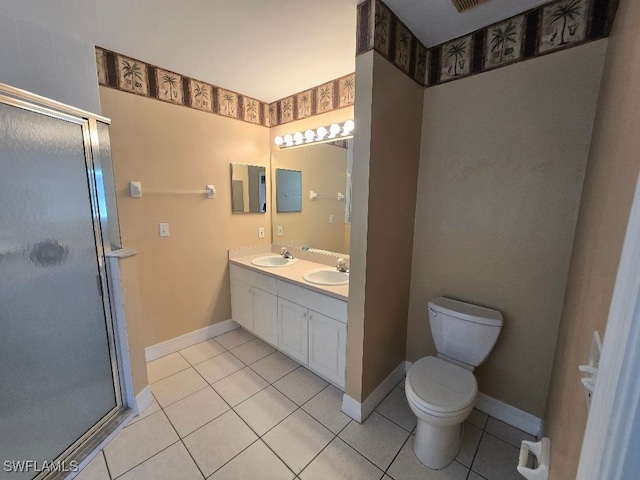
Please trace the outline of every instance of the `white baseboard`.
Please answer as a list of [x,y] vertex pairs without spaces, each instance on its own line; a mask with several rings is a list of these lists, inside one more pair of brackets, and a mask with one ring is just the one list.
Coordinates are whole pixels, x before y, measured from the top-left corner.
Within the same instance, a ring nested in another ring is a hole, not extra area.
[[403,361],[387,376],[365,400],[361,403],[351,397],[345,393],[343,396],[342,409],[343,412],[361,424],[393,389],[400,381],[404,377],[407,368],[406,363],[408,362]]
[[145,348],[146,362],[151,361],[175,352],[238,328],[239,324],[230,319],[206,327]]
[[479,392],[476,402],[475,408],[495,418],[538,438],[540,437],[542,430],[542,419],[487,395]]
[[150,386],[146,386],[135,398],[136,402],[136,416],[143,412],[149,407],[150,407],[153,402],[153,398],[152,391]]

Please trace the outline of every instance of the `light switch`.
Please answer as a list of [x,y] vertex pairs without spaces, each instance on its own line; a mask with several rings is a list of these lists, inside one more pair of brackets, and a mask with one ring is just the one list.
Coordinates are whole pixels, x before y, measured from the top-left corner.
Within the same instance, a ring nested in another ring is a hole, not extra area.
[[330,215],[329,216],[329,223],[332,224],[334,223],[334,215],[332,214]]
[[278,226],[277,229],[277,235],[279,236],[283,236],[283,228],[282,226]]
[[259,227],[259,229],[258,234],[259,238],[265,238],[265,231],[264,227]]
[[159,233],[160,237],[168,237],[169,235],[169,224],[167,223],[160,223],[159,226]]

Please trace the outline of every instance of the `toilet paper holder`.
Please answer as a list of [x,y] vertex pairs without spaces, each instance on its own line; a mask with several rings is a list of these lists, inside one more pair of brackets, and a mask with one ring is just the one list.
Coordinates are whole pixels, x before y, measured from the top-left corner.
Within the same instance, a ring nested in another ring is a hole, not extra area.
[[[549,475],[550,447],[550,439],[545,437],[538,442],[534,442],[523,440],[520,451],[519,459],[519,463],[517,467],[518,472],[524,477],[529,480],[547,480]],[[536,456],[538,463],[538,467],[534,469],[526,467],[527,464],[529,453],[531,453]]]

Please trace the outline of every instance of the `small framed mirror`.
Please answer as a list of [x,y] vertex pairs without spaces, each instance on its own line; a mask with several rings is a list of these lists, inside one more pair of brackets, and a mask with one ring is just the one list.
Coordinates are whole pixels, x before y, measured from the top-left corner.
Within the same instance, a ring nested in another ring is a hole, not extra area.
[[277,212],[302,212],[302,172],[298,170],[276,169],[276,206]]
[[266,168],[262,166],[232,163],[231,170],[232,213],[266,213],[267,209],[266,188]]

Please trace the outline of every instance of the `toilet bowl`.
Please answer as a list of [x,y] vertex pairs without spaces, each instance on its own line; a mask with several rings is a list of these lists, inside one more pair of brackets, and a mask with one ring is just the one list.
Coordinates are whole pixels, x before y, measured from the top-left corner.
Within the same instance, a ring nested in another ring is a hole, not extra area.
[[478,392],[477,381],[471,370],[484,361],[495,344],[502,326],[502,315],[498,311],[442,297],[429,301],[429,319],[438,355],[421,358],[409,368],[405,383],[405,391],[409,406],[417,418],[416,436],[414,442],[414,451],[418,459],[429,468],[442,469],[454,460],[462,443],[463,423],[472,411]]
[[432,469],[441,469],[450,463],[456,456],[462,441],[462,424],[472,411],[478,392],[476,379],[470,371],[435,357],[424,357],[409,368],[405,384],[405,390],[409,405],[418,420],[414,445],[414,451],[421,462]]

